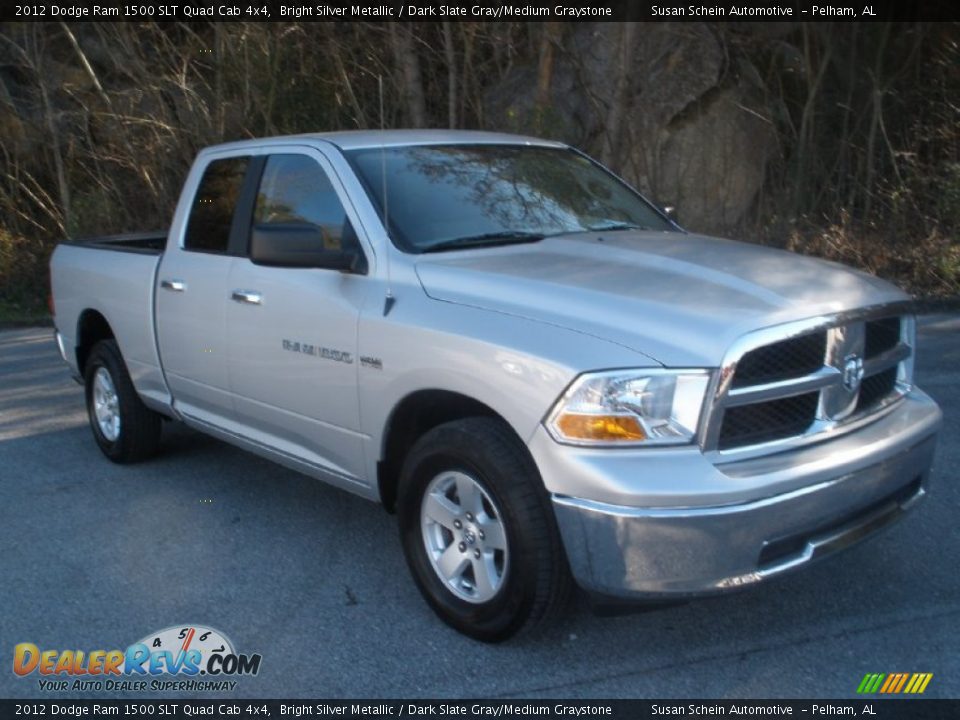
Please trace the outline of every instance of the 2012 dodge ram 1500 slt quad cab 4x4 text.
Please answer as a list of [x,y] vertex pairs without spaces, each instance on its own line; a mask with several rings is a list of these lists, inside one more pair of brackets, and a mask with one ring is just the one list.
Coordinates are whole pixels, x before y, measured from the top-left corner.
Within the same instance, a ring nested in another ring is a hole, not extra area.
[[201,151],[187,178],[168,233],[61,243],[51,261],[57,340],[63,357],[84,385],[92,433],[101,450],[116,463],[142,460],[157,450],[163,418],[170,418],[395,509],[408,565],[426,600],[444,621],[475,638],[497,641],[556,612],[573,581],[599,595],[641,600],[681,598],[747,586],[807,563],[885,527],[923,497],[942,413],[913,383],[915,325],[906,294],[875,277],[827,262],[748,244],[688,234],[598,163],[560,143],[490,133],[390,131],[317,134],[230,143]]

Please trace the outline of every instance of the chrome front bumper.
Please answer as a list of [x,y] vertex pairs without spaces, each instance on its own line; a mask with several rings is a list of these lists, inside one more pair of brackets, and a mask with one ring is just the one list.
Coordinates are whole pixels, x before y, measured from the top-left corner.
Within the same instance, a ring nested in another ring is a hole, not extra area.
[[[639,498],[649,501],[646,506],[625,505],[553,493],[553,504],[572,571],[580,586],[603,595],[642,599],[710,594],[748,585],[799,567],[867,537],[896,521],[923,498],[942,414],[936,404],[924,394],[914,390],[897,408],[872,424],[840,438],[792,452],[717,466],[697,477],[690,477],[692,465],[687,464],[674,481],[699,483],[704,489],[719,482],[713,473],[718,471],[729,497],[741,496],[730,488],[742,482],[755,497],[730,503],[716,502],[717,493],[703,493],[714,501],[700,506],[686,500],[683,506],[668,506],[644,493],[642,480],[636,483]],[[577,467],[578,459],[566,458],[554,466]],[[590,474],[598,473],[597,456],[589,457]],[[761,492],[765,488],[792,487],[787,492]],[[638,457],[634,470],[641,478],[645,470]]]

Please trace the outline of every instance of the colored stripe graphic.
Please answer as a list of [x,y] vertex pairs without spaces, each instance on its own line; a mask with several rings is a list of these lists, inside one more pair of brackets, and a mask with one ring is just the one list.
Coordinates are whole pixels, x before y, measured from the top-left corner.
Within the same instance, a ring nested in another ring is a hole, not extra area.
[[869,673],[864,676],[857,690],[857,693],[864,694],[870,694],[876,692],[884,678],[886,677],[885,674]]
[[920,673],[914,675],[904,692],[914,694],[919,694],[923,693],[932,678],[932,674],[928,673]]
[[933,677],[933,673],[866,673],[855,691],[859,694],[871,694],[875,693],[888,694],[923,694]]

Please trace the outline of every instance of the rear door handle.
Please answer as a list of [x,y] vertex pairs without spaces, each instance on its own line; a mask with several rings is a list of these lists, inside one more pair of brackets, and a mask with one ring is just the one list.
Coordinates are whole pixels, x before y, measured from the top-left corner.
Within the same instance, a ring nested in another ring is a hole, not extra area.
[[242,290],[234,290],[231,295],[231,299],[237,302],[256,305],[260,305],[262,302],[262,295],[256,291]]
[[161,282],[161,288],[175,292],[183,292],[186,288],[186,284],[184,281],[175,279],[163,279]]

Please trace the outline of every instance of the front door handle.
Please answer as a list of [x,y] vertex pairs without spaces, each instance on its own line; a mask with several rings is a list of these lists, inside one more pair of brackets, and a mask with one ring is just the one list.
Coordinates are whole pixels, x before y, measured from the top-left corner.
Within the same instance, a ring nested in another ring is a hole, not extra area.
[[231,299],[237,302],[256,305],[260,305],[262,302],[262,295],[256,291],[242,290],[234,290],[231,295]]
[[161,288],[175,292],[183,292],[186,288],[186,284],[184,281],[175,279],[163,279],[161,282]]

